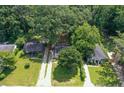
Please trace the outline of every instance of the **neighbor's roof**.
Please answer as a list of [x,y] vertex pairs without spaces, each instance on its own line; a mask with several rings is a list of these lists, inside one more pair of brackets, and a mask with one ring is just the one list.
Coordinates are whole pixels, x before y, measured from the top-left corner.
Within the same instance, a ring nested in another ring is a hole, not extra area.
[[17,45],[11,44],[7,44],[3,45],[5,44],[0,44],[0,52],[13,52],[15,50],[16,46]]
[[92,58],[96,60],[106,59],[107,58],[105,54],[99,45],[97,44],[95,49],[94,50],[94,56]]
[[29,42],[24,45],[24,50],[26,53],[35,52],[44,52],[45,48],[44,44],[41,43]]

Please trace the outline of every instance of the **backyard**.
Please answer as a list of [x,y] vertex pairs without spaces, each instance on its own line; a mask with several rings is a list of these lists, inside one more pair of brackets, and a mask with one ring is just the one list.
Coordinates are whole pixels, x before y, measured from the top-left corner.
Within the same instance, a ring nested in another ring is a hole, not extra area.
[[[36,61],[32,60],[19,58],[16,64],[14,65],[16,65],[16,69],[15,70],[10,73],[12,74],[10,74],[4,79],[0,81],[0,85],[15,86],[35,86],[36,83],[38,78],[39,73],[41,66],[40,60],[34,60]],[[30,67],[26,69],[24,67],[26,63],[29,63],[30,65]]]

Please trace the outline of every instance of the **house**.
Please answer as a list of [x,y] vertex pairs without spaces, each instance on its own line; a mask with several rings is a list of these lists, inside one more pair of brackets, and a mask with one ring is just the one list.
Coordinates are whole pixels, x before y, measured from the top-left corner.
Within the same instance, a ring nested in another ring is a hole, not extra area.
[[91,57],[90,61],[94,63],[100,64],[102,61],[102,60],[107,59],[107,57],[101,48],[97,43],[96,46],[94,50],[94,53]]
[[42,53],[43,54],[45,50],[45,45],[43,43],[31,42],[27,42],[24,46],[24,51],[25,53],[30,55],[30,57],[35,56],[36,53]]
[[64,48],[69,47],[68,41],[69,43],[68,39],[69,41],[68,37],[68,33],[64,33],[64,32],[60,34],[58,42],[54,47],[53,50],[53,57],[56,58],[58,57],[60,50],[62,50]]
[[16,49],[16,45],[12,44],[0,44],[0,52],[12,52]]

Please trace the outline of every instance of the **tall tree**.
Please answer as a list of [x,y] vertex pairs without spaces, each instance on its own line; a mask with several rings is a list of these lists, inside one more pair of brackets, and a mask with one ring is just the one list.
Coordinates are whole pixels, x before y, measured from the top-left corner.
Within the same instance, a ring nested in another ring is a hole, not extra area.
[[101,40],[101,36],[100,36],[98,28],[97,28],[94,26],[89,25],[86,21],[83,25],[84,26],[79,26],[75,31],[75,32],[72,36],[72,43],[83,55],[84,53],[84,58],[90,55],[95,47],[96,43],[99,43],[100,45]]

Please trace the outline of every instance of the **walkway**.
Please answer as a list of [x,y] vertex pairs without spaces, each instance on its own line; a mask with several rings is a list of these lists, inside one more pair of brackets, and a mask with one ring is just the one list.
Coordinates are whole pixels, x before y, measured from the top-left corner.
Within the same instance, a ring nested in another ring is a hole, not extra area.
[[90,78],[88,67],[87,65],[84,65],[85,72],[86,76],[84,84],[84,87],[95,87],[91,81]]

